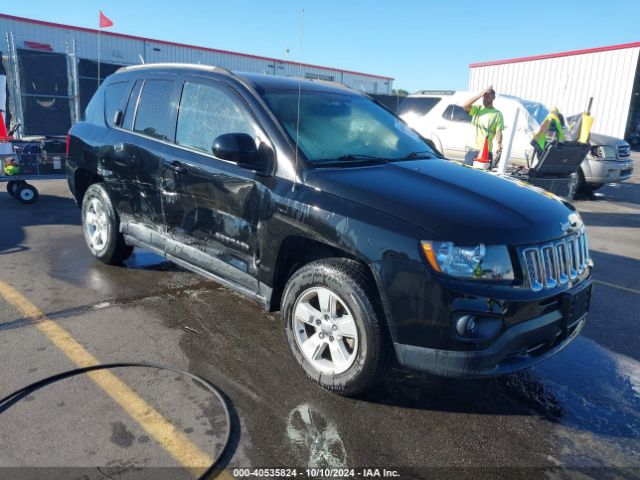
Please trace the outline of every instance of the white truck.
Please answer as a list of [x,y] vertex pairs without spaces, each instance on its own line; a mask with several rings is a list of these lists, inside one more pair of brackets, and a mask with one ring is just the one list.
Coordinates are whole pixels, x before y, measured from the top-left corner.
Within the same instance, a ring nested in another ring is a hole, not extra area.
[[[433,141],[436,147],[449,159],[463,161],[467,142],[474,137],[471,118],[462,106],[474,93],[466,91],[420,91],[408,96],[398,107],[397,114],[410,126],[424,137]],[[630,156],[630,145],[624,140],[597,133],[591,133],[590,138],[591,149],[578,170],[578,189],[585,191],[593,191],[605,184],[625,181],[631,177],[633,170],[633,162]],[[509,129],[518,109],[519,116],[510,157],[510,164],[526,166],[532,158],[533,152],[530,141],[549,111],[545,105],[508,95],[497,95],[493,105],[504,114],[505,126],[505,140],[509,135]]]

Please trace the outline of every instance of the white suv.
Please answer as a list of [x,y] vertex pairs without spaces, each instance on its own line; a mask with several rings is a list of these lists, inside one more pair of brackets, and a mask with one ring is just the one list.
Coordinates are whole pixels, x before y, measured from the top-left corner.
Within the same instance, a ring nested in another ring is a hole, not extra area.
[[[398,107],[397,114],[410,126],[424,137],[432,140],[437,148],[448,158],[464,162],[465,146],[474,136],[471,118],[462,106],[474,93],[466,91],[420,91],[407,97]],[[630,146],[626,141],[602,134],[591,133],[590,138],[591,149],[579,171],[579,188],[583,190],[595,190],[604,184],[624,181],[631,177],[633,169],[633,162],[630,157]],[[519,110],[517,129],[512,147],[510,162],[515,165],[527,166],[527,159],[532,159],[533,149],[530,144],[531,139],[548,113],[547,107],[542,104],[507,95],[497,95],[493,105],[503,113],[505,124],[505,143],[510,133],[509,129],[514,118],[516,110]]]

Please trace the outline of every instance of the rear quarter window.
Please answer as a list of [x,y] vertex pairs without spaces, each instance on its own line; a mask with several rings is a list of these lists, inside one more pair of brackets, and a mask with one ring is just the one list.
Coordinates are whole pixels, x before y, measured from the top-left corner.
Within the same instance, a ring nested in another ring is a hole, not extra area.
[[407,97],[400,105],[397,110],[397,115],[402,115],[407,113],[411,113],[419,115],[425,115],[436,105],[442,100],[438,97]]
[[96,125],[104,125],[104,90],[100,89],[93,95],[86,108],[83,115],[82,120],[85,122]]
[[118,82],[109,84],[106,88],[104,94],[105,95],[104,102],[105,121],[108,126],[113,127],[114,125],[114,118],[116,111],[123,112],[131,90],[131,81],[126,81],[124,82]]

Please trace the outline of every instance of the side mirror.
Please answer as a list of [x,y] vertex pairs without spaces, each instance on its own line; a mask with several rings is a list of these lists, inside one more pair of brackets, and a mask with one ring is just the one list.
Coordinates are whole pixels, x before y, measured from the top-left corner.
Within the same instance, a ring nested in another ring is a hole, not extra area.
[[265,161],[259,153],[254,139],[249,135],[245,133],[226,133],[218,136],[214,141],[212,147],[212,153],[218,158],[235,162],[240,166],[253,170],[263,170],[265,166]]

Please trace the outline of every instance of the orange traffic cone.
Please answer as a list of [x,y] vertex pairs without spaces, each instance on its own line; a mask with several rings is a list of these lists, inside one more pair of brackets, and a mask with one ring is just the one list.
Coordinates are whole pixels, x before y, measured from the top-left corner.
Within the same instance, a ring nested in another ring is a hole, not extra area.
[[479,156],[475,158],[473,165],[474,168],[485,170],[489,170],[491,163],[489,158],[488,145],[488,135],[485,139],[483,147],[481,152]]

